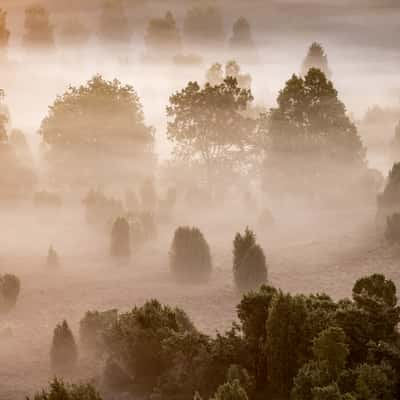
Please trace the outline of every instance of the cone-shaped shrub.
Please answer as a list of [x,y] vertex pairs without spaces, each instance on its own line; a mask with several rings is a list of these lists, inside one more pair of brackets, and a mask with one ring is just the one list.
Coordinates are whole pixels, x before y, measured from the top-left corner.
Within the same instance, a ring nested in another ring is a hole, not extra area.
[[118,258],[126,258],[130,257],[131,252],[130,243],[130,227],[128,221],[122,217],[118,217],[115,221],[112,228],[111,237],[111,256]]
[[0,275],[0,314],[10,311],[15,305],[20,291],[20,283],[19,279],[15,276],[10,274],[7,274],[3,276]]
[[170,253],[170,269],[178,280],[196,283],[206,281],[210,276],[212,269],[212,261],[209,246],[202,233],[197,227],[179,227],[175,232]]
[[57,373],[67,373],[73,370],[77,363],[78,356],[78,352],[75,340],[72,332],[68,325],[67,321],[64,320],[62,324],[57,325],[54,331],[53,340],[50,355],[52,369]]
[[261,247],[256,244],[256,238],[254,233],[246,227],[245,233],[242,236],[239,232],[234,239],[233,260],[233,270],[236,287],[241,291],[247,291],[256,289],[267,281],[267,268],[265,255]]

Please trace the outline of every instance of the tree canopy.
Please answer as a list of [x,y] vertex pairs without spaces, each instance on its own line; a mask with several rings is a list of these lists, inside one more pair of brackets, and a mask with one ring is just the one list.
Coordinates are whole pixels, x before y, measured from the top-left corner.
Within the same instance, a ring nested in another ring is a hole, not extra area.
[[85,85],[74,87],[70,86],[64,94],[58,97],[50,107],[48,114],[42,122],[39,132],[47,149],[46,157],[56,176],[63,183],[71,183],[84,182],[95,185],[128,177],[139,177],[148,176],[153,167],[153,129],[145,124],[143,110],[138,96],[131,85],[122,85],[118,80],[106,81],[101,75],[96,75]]

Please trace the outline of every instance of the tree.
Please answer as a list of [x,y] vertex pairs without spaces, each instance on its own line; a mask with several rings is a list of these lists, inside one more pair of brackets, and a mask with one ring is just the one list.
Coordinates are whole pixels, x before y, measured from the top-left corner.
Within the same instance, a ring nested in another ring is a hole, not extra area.
[[130,231],[130,227],[128,221],[122,217],[118,217],[114,222],[112,229],[111,236],[111,256],[118,258],[129,258],[131,254]]
[[10,32],[7,27],[7,12],[4,10],[0,8],[0,61],[4,60],[6,57],[7,48],[9,43],[10,33]]
[[349,353],[349,349],[346,340],[346,336],[343,330],[337,327],[329,327],[318,335],[313,341],[313,352],[316,359],[320,362],[326,362],[328,371],[331,377],[337,378],[341,370],[344,369]]
[[320,43],[314,42],[310,47],[307,55],[303,62],[301,75],[306,76],[311,68],[315,68],[313,69],[318,69],[325,74],[328,79],[331,79],[332,75],[331,71],[329,68],[327,55],[325,53],[324,49]]
[[178,280],[196,283],[204,281],[208,279],[212,270],[212,261],[209,246],[202,233],[198,228],[192,227],[180,227],[176,229],[170,251],[170,267],[173,274]]
[[267,268],[265,255],[261,247],[256,244],[254,233],[247,228],[246,229],[244,235],[237,233],[233,243],[234,247],[233,254],[233,268],[235,283],[238,289],[242,291],[246,291],[256,289],[267,281]]
[[293,296],[279,292],[273,299],[266,325],[267,336],[266,341],[268,364],[272,367],[268,369],[268,380],[275,394],[284,398],[288,399],[293,384],[293,380],[299,369],[306,360],[306,347],[310,339],[306,334],[305,323],[307,316],[307,310],[303,296]]
[[[265,174],[266,184],[280,194],[297,192],[312,197],[324,193],[325,197],[343,196],[343,187],[352,185],[353,193],[360,182],[360,176],[366,172],[365,151],[356,128],[347,115],[344,104],[339,100],[337,92],[333,85],[320,70],[310,69],[304,78],[293,75],[278,96],[278,107],[271,110],[264,126],[264,134],[266,145]],[[335,183],[341,185],[341,191],[336,193]],[[336,182],[339,175],[341,182]]]
[[122,179],[141,178],[148,175],[154,164],[153,147],[154,140],[152,128],[145,125],[143,112],[141,103],[134,89],[128,85],[123,85],[117,80],[107,81],[98,75],[80,87],[71,87],[49,107],[49,113],[42,122],[39,132],[47,149],[46,157],[54,175],[60,183],[100,185],[109,182],[115,183]]
[[184,19],[184,25],[183,29],[185,37],[191,44],[213,46],[217,47],[224,41],[225,37],[223,26],[223,19],[221,10],[213,1],[211,4],[199,6],[196,5],[189,9]]
[[225,79],[229,78],[233,78],[237,80],[238,86],[242,89],[251,89],[251,85],[252,79],[249,74],[242,74],[240,65],[234,60],[229,60],[225,65],[225,70],[223,70],[222,64],[218,63],[213,64],[209,69],[206,74],[206,79],[209,84],[213,86],[221,85]]
[[171,359],[164,343],[177,333],[193,332],[195,328],[183,310],[176,308],[174,309],[163,305],[155,300],[146,302],[142,307],[136,307],[131,311],[119,315],[117,320],[107,332],[105,336],[106,344],[111,356],[128,375],[135,377],[135,382],[151,391],[159,379],[171,366]]
[[181,39],[179,31],[177,27],[175,19],[171,12],[167,12],[163,18],[155,18],[150,20],[147,29],[145,37],[145,45],[150,56],[163,58],[167,56],[172,57],[181,50]]
[[378,197],[378,206],[379,210],[386,216],[390,215],[397,212],[400,212],[400,207],[398,206],[400,199],[400,162],[394,163],[388,175],[387,181],[384,190]]
[[[92,385],[88,384],[71,385],[65,383],[61,380],[55,378],[50,384],[49,389],[45,390],[35,394],[32,400],[102,400],[100,395]],[[31,400],[28,396],[26,400]]]
[[99,36],[101,40],[115,42],[129,42],[132,35],[132,31],[125,9],[125,5],[123,0],[104,0],[101,13],[100,20]]
[[66,320],[64,320],[63,323],[57,325],[54,331],[53,339],[50,353],[51,365],[54,371],[58,373],[67,373],[73,371],[77,363],[78,359],[78,351],[74,337],[72,332],[70,329]]
[[233,26],[233,34],[230,40],[230,44],[233,49],[241,51],[252,51],[255,45],[254,42],[250,22],[245,18],[240,16],[235,22]]
[[15,305],[17,301],[20,291],[20,282],[19,278],[14,275],[10,274],[6,274],[2,276],[0,274],[0,314],[10,311]]
[[25,19],[24,26],[25,30],[23,38],[23,41],[26,47],[48,48],[54,46],[53,28],[50,23],[50,18],[47,9],[42,6],[38,5],[33,5],[26,8],[25,13]]
[[212,400],[248,400],[247,394],[244,388],[240,384],[239,380],[235,379],[235,380],[226,383],[220,386],[215,394],[212,398]]
[[246,156],[253,151],[255,128],[255,121],[242,115],[253,99],[250,90],[240,88],[236,80],[228,77],[222,84],[215,86],[207,84],[202,88],[195,82],[189,82],[186,88],[170,97],[170,104],[167,108],[167,114],[169,118],[167,133],[168,139],[175,144],[174,154],[179,159],[185,160],[195,164],[200,164],[205,172],[205,180],[209,192],[213,193],[216,185],[223,183],[225,179],[229,179],[244,171],[246,164]]

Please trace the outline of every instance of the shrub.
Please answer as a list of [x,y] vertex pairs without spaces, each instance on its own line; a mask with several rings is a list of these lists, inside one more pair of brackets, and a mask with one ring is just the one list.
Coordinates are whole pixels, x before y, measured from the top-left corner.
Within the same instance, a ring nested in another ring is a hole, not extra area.
[[[81,384],[77,385],[73,384],[66,384],[61,380],[55,378],[50,384],[49,389],[43,390],[39,393],[35,394],[32,400],[98,400],[102,400],[100,395],[92,385],[88,384]],[[26,400],[31,400],[28,396]]]
[[73,334],[68,325],[67,321],[64,320],[62,324],[58,324],[55,329],[54,332],[51,350],[50,355],[51,365],[53,369],[56,373],[64,373],[69,372],[73,370],[77,363],[78,355],[78,351],[75,340]]
[[0,313],[8,312],[15,306],[20,290],[20,283],[19,279],[15,276],[10,274],[7,274],[3,276],[0,275]]
[[396,213],[391,216],[388,216],[386,222],[385,238],[389,241],[392,242],[399,242],[400,240],[400,213]]
[[113,324],[117,321],[118,315],[118,311],[115,309],[102,312],[96,311],[87,311],[85,315],[80,322],[80,328],[79,332],[80,336],[80,342],[86,349],[95,351],[102,352],[104,348],[104,335],[107,330],[111,328]]
[[256,244],[256,238],[254,233],[246,227],[244,235],[237,233],[233,243],[234,244],[233,257],[233,268],[235,284],[240,291],[246,291],[258,288],[261,285],[267,281],[267,268],[265,255],[261,247]]
[[212,264],[210,250],[208,245],[202,233],[198,228],[192,227],[179,227],[175,232],[170,253],[170,267],[172,272],[179,280],[195,282],[203,281],[208,279],[212,270]]
[[111,237],[111,256],[118,258],[129,258],[131,253],[130,242],[130,227],[128,221],[122,217],[118,217],[115,221],[112,228]]

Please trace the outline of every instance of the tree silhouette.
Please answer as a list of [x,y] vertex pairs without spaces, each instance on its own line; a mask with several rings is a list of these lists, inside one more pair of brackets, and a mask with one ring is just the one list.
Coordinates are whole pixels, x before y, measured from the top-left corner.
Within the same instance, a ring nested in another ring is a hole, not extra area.
[[57,325],[54,331],[52,344],[50,354],[51,365],[54,371],[61,374],[66,373],[73,371],[77,363],[78,357],[78,351],[75,340],[73,334],[68,325],[67,321],[64,320],[63,323]]
[[4,60],[6,58],[8,43],[9,45],[10,32],[7,27],[7,12],[4,10],[0,8],[0,61]]
[[251,26],[248,20],[244,17],[240,17],[240,18],[236,20],[233,26],[233,33],[230,39],[230,45],[232,49],[246,52],[254,50],[255,45],[252,33]]
[[149,57],[158,57],[163,58],[167,57],[171,58],[177,54],[181,49],[181,39],[179,31],[176,25],[176,22],[171,12],[167,12],[163,18],[152,18],[149,22],[145,36],[145,43]]
[[197,82],[189,82],[187,87],[171,96],[167,112],[169,119],[167,130],[168,139],[175,144],[174,154],[179,159],[200,164],[205,174],[204,178],[210,193],[213,193],[217,185],[222,183],[236,174],[240,174],[246,161],[246,156],[250,154],[253,149],[255,130],[256,126],[255,121],[242,114],[253,100],[250,90],[240,88],[236,80],[232,78],[228,78],[221,85],[213,86],[206,84],[202,89]]
[[24,26],[25,30],[23,38],[23,41],[26,47],[30,47],[47,48],[54,46],[53,28],[50,23],[50,18],[47,9],[42,6],[38,5],[33,5],[26,8],[25,13],[25,19]]
[[334,183],[340,176],[341,184],[354,185],[353,180],[366,172],[365,151],[355,126],[347,115],[344,104],[338,99],[338,94],[331,81],[327,80],[324,74],[319,69],[311,69],[304,78],[293,75],[280,92],[277,100],[278,108],[272,108],[266,121],[264,136],[267,156],[265,163],[266,178],[269,186],[281,194],[294,192],[305,194],[311,197],[318,192],[335,193],[335,187]]
[[124,217],[120,217],[115,220],[112,228],[111,237],[111,256],[118,258],[129,258],[131,253],[130,242],[130,227],[128,222]]
[[20,281],[15,275],[7,274],[0,277],[0,314],[10,311],[15,305],[17,301],[20,291]]
[[126,12],[123,0],[104,0],[100,20],[99,36],[101,40],[115,42],[129,42],[132,35],[132,31]]
[[256,238],[253,232],[247,228],[246,229],[244,235],[237,233],[234,240],[233,259],[233,269],[235,284],[240,291],[247,291],[259,288],[263,284],[267,282],[267,267],[264,253],[261,247],[256,244]]
[[179,227],[175,232],[170,252],[170,267],[172,272],[177,279],[186,282],[198,283],[207,280],[211,274],[212,266],[211,256],[209,246],[199,228]]
[[221,63],[216,63],[211,66],[207,72],[206,77],[207,82],[212,86],[221,85],[225,79],[231,78],[236,79],[239,87],[243,89],[251,89],[251,85],[252,79],[249,74],[242,74],[240,65],[234,60],[229,60],[225,65],[225,71]]
[[301,75],[304,77],[308,74],[309,70],[313,68],[318,69],[323,72],[328,79],[331,79],[332,75],[330,68],[329,68],[327,55],[325,53],[324,49],[320,43],[314,42],[310,47],[308,51],[307,55],[303,62]]
[[[145,125],[143,112],[139,97],[131,86],[122,84],[117,80],[107,81],[98,75],[80,87],[71,87],[50,106],[48,114],[41,123],[40,133],[46,149],[46,159],[54,176],[61,182],[74,184],[81,183],[98,185],[122,179],[142,178],[144,172],[148,169],[152,169],[154,161],[153,152],[154,137],[152,128]],[[147,171],[146,176],[151,172]]]

